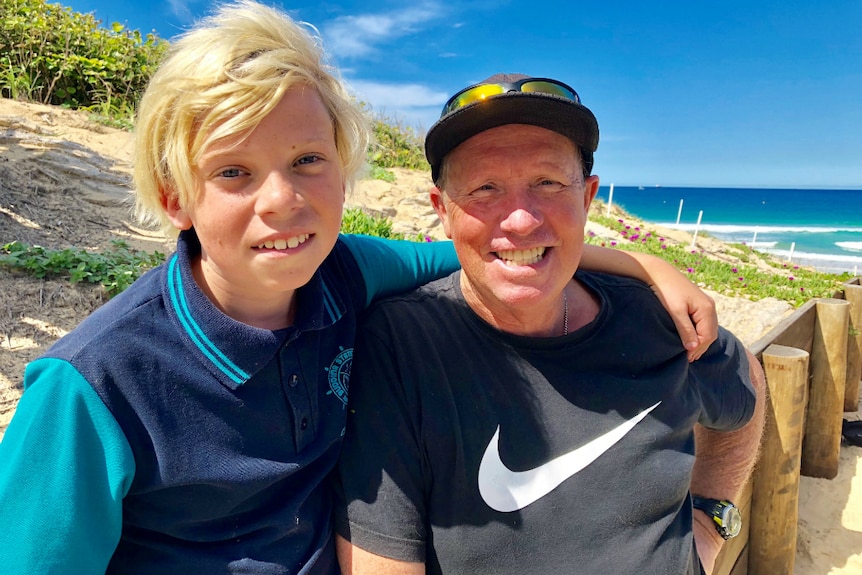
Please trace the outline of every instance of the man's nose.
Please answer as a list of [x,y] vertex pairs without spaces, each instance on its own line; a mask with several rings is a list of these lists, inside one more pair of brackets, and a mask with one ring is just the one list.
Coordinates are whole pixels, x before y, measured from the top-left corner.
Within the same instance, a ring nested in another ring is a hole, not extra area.
[[526,235],[531,233],[541,226],[544,220],[542,213],[535,203],[530,201],[529,194],[517,194],[509,205],[505,216],[501,223],[501,229],[504,231],[521,235]]

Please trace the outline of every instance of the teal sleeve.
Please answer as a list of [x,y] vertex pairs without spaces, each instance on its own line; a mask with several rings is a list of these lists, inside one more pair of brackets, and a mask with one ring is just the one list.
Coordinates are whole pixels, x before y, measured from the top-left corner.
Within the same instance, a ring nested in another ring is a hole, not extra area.
[[450,274],[460,267],[451,241],[417,242],[385,239],[361,235],[342,235],[341,237],[355,258],[365,281],[367,294],[366,306],[380,297],[406,291]]
[[122,523],[122,501],[131,484],[135,469],[132,452],[118,424],[100,398],[74,367],[61,359],[38,359],[28,366],[25,376],[25,390],[0,446],[0,564],[5,575],[44,573],[61,574],[103,574],[120,538]]

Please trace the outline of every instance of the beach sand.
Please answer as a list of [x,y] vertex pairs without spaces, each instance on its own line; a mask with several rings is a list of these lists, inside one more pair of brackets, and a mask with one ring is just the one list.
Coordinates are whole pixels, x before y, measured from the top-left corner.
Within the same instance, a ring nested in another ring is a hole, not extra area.
[[[83,114],[57,108],[0,99],[0,243],[16,240],[52,248],[68,247],[103,248],[122,238],[133,248],[169,253],[172,245],[158,234],[138,227],[130,216],[129,180],[132,139],[129,133],[95,125]],[[100,289],[56,280],[41,280],[0,267],[0,436],[8,425],[20,394],[24,366],[106,300]],[[800,493],[799,537],[795,575],[862,575],[862,448],[842,446],[840,475],[832,481],[803,478]],[[346,202],[392,217],[395,231],[443,239],[442,229],[426,197],[430,182],[428,173],[395,169],[396,183],[363,180]],[[711,293],[717,303],[720,321],[749,346],[792,312],[791,305],[777,300],[752,301]],[[698,247],[717,257],[727,257],[723,243],[710,238],[699,238]],[[670,230],[655,230],[672,240],[689,243],[692,238],[687,233]],[[596,235],[613,232],[589,224]],[[846,417],[862,420],[860,412]]]

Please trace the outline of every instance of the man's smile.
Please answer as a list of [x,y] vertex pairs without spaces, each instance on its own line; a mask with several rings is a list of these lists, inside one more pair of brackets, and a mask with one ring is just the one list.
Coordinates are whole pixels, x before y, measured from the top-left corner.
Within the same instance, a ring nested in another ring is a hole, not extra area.
[[530,265],[541,262],[547,247],[536,247],[531,249],[521,250],[501,250],[493,253],[508,266],[514,267]]

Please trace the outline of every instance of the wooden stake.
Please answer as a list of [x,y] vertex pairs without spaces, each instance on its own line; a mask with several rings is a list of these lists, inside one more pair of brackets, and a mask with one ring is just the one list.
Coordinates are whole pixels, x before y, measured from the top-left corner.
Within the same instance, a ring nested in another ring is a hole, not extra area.
[[859,408],[860,379],[862,379],[862,286],[845,284],[845,299],[850,302],[850,322],[848,338],[848,354],[844,401],[844,412],[856,412]]
[[838,474],[847,361],[847,349],[850,303],[845,300],[823,298],[816,301],[816,320],[810,361],[812,374],[803,443],[801,471],[805,476],[832,479]]
[[805,415],[808,398],[808,381],[809,355],[805,350],[771,344],[761,355],[768,389],[766,409],[766,418],[760,456],[752,478],[752,500],[749,520],[749,546],[748,575],[771,575],[777,573],[789,574],[793,572],[796,551],[800,468]]

